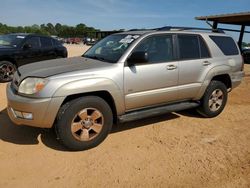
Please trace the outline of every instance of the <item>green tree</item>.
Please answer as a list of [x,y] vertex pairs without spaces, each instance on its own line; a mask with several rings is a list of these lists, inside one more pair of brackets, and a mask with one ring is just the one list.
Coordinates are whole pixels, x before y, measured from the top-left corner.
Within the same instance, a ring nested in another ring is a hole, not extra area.
[[47,26],[47,31],[52,35],[56,35],[56,31],[54,25],[52,23],[48,23]]
[[56,23],[55,28],[55,30],[58,36],[59,36],[62,30],[62,25],[60,23]]
[[35,24],[31,26],[16,26],[18,27],[7,26],[6,24],[0,23],[0,34],[13,33],[37,33],[47,35],[56,35],[60,37],[95,37],[95,32],[100,30],[94,29],[96,28],[86,26],[84,23],[81,23],[75,26],[69,26],[58,23],[54,26],[52,23],[42,24],[40,26],[36,24]]

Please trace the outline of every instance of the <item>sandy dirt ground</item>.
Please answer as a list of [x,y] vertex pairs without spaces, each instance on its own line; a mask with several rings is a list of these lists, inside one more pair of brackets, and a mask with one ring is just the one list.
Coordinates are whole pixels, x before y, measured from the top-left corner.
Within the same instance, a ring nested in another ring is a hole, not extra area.
[[[114,126],[112,132],[102,144],[91,150],[79,152],[69,152],[62,147],[55,138],[54,131],[14,125],[9,119],[6,113],[6,107],[5,84],[0,84],[0,187],[47,187],[143,187],[241,187],[245,188],[250,187],[250,65],[245,68],[247,74],[241,86],[230,94],[228,103],[223,113],[218,117],[211,119],[205,119],[198,116],[193,111],[187,111],[167,114],[159,117]],[[87,49],[83,46],[72,45],[68,47],[70,56],[80,55]]]

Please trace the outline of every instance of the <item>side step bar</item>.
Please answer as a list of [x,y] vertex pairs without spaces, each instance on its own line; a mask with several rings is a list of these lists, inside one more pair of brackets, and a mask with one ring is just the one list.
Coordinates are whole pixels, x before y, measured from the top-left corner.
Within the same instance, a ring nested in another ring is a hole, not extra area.
[[194,108],[199,106],[199,102],[182,102],[178,103],[170,104],[169,105],[157,107],[146,109],[135,111],[133,111],[118,117],[118,121],[121,123],[137,120],[160,115],[167,113],[179,111],[189,109]]

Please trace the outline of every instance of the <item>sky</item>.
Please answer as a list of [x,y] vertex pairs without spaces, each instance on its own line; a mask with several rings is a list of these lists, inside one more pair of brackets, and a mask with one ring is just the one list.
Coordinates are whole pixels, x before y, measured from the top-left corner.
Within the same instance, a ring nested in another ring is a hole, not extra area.
[[[154,28],[166,26],[178,26],[201,27],[207,27],[206,22],[194,20],[194,17],[199,16],[250,11],[250,4],[249,0],[165,0],[75,0],[68,1],[70,0],[1,0],[0,7],[0,22],[8,25],[19,26],[47,23],[60,23],[74,26],[79,23],[84,23],[87,25],[103,30],[146,28]],[[246,34],[244,40],[250,43],[250,34]],[[231,34],[236,38],[237,34]],[[239,29],[239,27],[232,27],[235,29]],[[246,30],[250,30],[248,26]]]

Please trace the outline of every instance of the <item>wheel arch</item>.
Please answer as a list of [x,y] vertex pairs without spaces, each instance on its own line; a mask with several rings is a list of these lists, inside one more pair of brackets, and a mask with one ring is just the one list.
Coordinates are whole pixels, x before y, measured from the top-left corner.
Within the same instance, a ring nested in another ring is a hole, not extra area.
[[203,96],[206,90],[209,85],[213,80],[220,81],[225,84],[229,92],[230,90],[231,92],[232,85],[231,76],[230,78],[231,67],[227,65],[221,65],[213,68],[207,73],[204,79],[200,90],[194,100],[200,100]]
[[229,74],[220,74],[222,75],[217,75],[213,77],[211,81],[213,81],[213,80],[222,82],[227,88],[229,91],[232,87],[232,82],[230,77]]
[[68,102],[76,99],[79,98],[87,96],[96,96],[101,98],[105,101],[107,102],[107,103],[110,107],[112,111],[113,115],[113,122],[116,123],[117,121],[117,114],[116,105],[114,101],[114,99],[110,93],[107,91],[103,90],[101,91],[89,92],[85,93],[73,94],[66,97],[61,105],[61,106]]
[[15,59],[8,57],[4,57],[0,59],[0,62],[7,61],[11,63],[13,63],[17,68],[17,63]]

